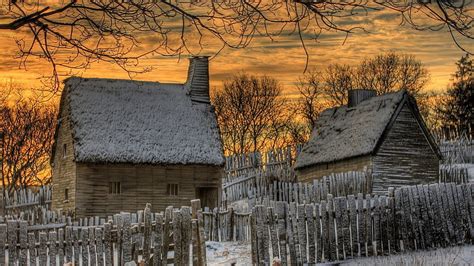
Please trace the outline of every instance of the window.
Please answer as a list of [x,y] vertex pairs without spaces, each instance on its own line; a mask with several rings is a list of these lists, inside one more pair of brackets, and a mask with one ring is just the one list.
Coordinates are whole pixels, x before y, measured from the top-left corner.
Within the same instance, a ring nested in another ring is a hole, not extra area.
[[109,194],[121,194],[121,183],[119,182],[109,182]]
[[168,184],[167,187],[167,194],[173,196],[177,196],[178,194],[179,188],[178,184]]
[[65,201],[66,200],[70,199],[69,198],[69,189],[65,189],[64,194]]
[[67,144],[63,144],[63,158],[66,158],[67,152]]

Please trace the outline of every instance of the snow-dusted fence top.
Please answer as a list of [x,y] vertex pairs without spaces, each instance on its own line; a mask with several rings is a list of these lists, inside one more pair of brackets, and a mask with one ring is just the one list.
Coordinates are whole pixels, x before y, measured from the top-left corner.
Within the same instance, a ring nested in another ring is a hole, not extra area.
[[179,209],[167,208],[164,213],[151,213],[151,206],[147,205],[144,211],[136,213],[121,213],[109,218],[107,222],[103,219],[84,219],[79,223],[56,224],[28,226],[27,221],[10,220],[0,225],[0,265],[12,265],[16,263],[20,265],[48,265],[62,265],[66,262],[70,262],[76,265],[118,265],[134,261],[138,263],[140,258],[147,265],[166,265],[170,263],[177,265],[189,265],[190,260],[195,265],[206,265],[206,260],[202,213],[199,200],[195,200],[191,202],[192,207],[183,207]]
[[252,176],[247,180],[240,182],[235,181],[223,187],[223,199],[228,203],[244,199],[249,199],[249,201],[257,201],[261,202],[265,199],[276,201],[281,201],[303,203],[318,202],[325,199],[327,194],[331,194],[337,196],[344,196],[352,194],[363,193],[363,194],[372,193],[372,181],[370,173],[366,172],[348,172],[344,173],[332,174],[312,181],[312,183],[298,182],[288,182],[274,181],[262,175]]
[[372,256],[395,253],[412,250],[420,250],[472,242],[474,238],[474,184],[470,183],[458,185],[442,183],[404,187],[389,190],[387,196],[368,195],[364,198],[362,194],[334,198],[330,196],[319,203],[303,204],[276,202],[274,207],[256,206],[252,209],[251,222],[252,256],[254,264],[270,265],[271,258],[280,258],[283,265],[300,265],[326,261],[335,261],[360,256]]

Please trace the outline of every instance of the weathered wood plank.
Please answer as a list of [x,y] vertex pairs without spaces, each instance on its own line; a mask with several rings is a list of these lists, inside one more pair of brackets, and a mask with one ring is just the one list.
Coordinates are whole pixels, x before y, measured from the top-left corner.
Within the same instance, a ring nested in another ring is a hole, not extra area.
[[[27,265],[27,261],[28,241],[27,228],[28,222],[26,221],[19,221],[19,248],[20,246],[19,253],[19,262],[18,260],[19,265]],[[5,257],[0,257],[2,259]]]
[[311,264],[315,264],[316,262],[316,233],[314,213],[314,209],[312,204],[307,204],[305,207],[305,212],[307,224],[308,240],[308,263]]
[[275,207],[275,211],[277,220],[279,245],[280,245],[280,256],[282,264],[283,265],[287,265],[288,262],[287,257],[287,234],[286,227],[287,216],[286,218],[287,212],[287,203],[285,202],[277,202]]
[[28,235],[28,241],[29,257],[29,261],[30,265],[36,265],[37,263],[37,259],[36,261],[37,256],[36,251],[36,242],[35,235],[33,232],[29,232]]
[[56,259],[57,255],[57,233],[54,231],[50,231],[49,234],[49,252],[48,250],[49,256],[49,260],[51,265],[56,265],[57,263]]
[[40,232],[39,235],[39,246],[38,250],[39,264],[41,266],[46,266],[47,264],[47,251],[48,247],[47,242],[47,233],[45,232]]
[[301,258],[301,262],[304,264],[308,263],[307,256],[307,233],[306,229],[305,212],[305,205],[300,203],[297,207],[297,225],[298,229],[297,230],[298,236],[299,250]]

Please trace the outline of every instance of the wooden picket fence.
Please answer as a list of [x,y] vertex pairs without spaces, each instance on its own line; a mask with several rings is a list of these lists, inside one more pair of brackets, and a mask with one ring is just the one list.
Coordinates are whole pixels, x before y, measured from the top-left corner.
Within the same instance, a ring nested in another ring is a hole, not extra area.
[[[462,167],[455,167],[448,165],[440,165],[439,174],[439,182],[447,183],[451,182],[459,184],[462,183],[466,183],[472,181],[474,182],[474,179],[470,180],[469,174],[468,172],[468,168]],[[471,179],[474,178],[474,177],[471,177]]]
[[336,261],[359,256],[373,256],[398,253],[413,250],[421,250],[474,242],[474,184],[470,183],[457,185],[453,183],[441,184],[422,185],[389,189],[387,196],[373,196],[360,193],[356,197],[352,195],[334,198],[330,196],[319,203],[302,204],[282,202],[275,202],[273,207],[255,206],[252,210],[251,219],[252,259],[254,264],[263,265],[271,265],[272,258],[280,258],[282,265],[301,265],[327,261]]
[[227,184],[236,180],[253,175],[256,173],[264,174],[270,176],[278,177],[280,181],[294,181],[295,176],[292,167],[294,164],[297,156],[303,145],[296,145],[294,146],[289,146],[263,152],[258,152],[260,151],[250,153],[231,155],[226,157],[225,170],[225,175],[223,179],[223,184]]
[[9,195],[8,193],[2,194],[3,198],[3,206],[5,210],[5,214],[18,214],[22,212],[28,212],[34,210],[36,206],[41,206],[45,208],[50,209],[51,204],[52,200],[52,187],[49,185],[45,185],[40,187],[24,188],[19,189],[15,190]]
[[0,225],[0,265],[55,265],[62,265],[66,262],[70,262],[76,265],[116,265],[122,265],[128,262],[138,263],[142,260],[147,265],[166,265],[170,263],[177,265],[206,265],[206,251],[203,226],[203,216],[199,200],[193,200],[190,207],[185,206],[180,209],[175,209],[171,206],[166,209],[164,213],[151,213],[151,205],[147,204],[145,210],[134,215],[129,213],[116,214],[106,222],[102,219],[86,219],[82,220],[85,225],[80,225],[76,222],[72,224],[54,224],[29,226],[27,221],[15,220],[10,220]]
[[437,142],[443,157],[443,164],[455,164],[470,163],[474,163],[474,133],[472,129],[467,132],[462,132],[457,129],[453,128],[448,130],[435,130],[433,131],[435,139]]
[[367,194],[372,193],[372,181],[370,173],[366,172],[348,172],[344,173],[332,174],[310,183],[294,182],[271,181],[265,176],[252,176],[243,182],[236,182],[223,186],[223,197],[224,204],[240,200],[247,199],[252,202],[261,201],[267,198],[272,201],[281,201],[302,203],[319,202],[326,199],[326,194],[331,194],[335,196],[343,196],[360,193]]
[[227,209],[217,208],[211,211],[205,208],[203,214],[204,237],[206,241],[250,241],[250,212],[238,212],[231,207]]

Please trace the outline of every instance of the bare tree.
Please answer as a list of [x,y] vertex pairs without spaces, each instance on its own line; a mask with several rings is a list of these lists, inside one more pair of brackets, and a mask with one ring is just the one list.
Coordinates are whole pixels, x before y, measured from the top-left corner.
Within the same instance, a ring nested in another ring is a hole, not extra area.
[[356,76],[355,74],[356,86],[360,88],[376,90],[378,94],[382,94],[403,89],[407,90],[413,95],[418,98],[422,94],[422,90],[428,81],[429,77],[428,71],[419,60],[416,59],[413,55],[401,54],[391,52],[389,53],[381,54],[372,58],[367,58],[358,66]]
[[[188,2],[161,0],[139,0],[121,1],[103,0],[27,1],[7,0],[0,4],[0,30],[8,30],[17,31],[18,57],[23,67],[32,56],[47,61],[51,64],[56,82],[59,69],[71,70],[87,68],[91,63],[102,61],[116,64],[131,74],[149,70],[148,68],[137,68],[138,60],[145,56],[157,54],[167,56],[199,53],[210,39],[219,41],[220,47],[215,49],[216,53],[227,47],[240,48],[247,47],[256,36],[272,39],[278,36],[297,35],[309,61],[309,54],[306,49],[306,42],[316,40],[323,32],[334,31],[344,32],[347,36],[358,31],[364,31],[365,22],[359,22],[388,10],[399,15],[401,24],[408,25],[417,30],[437,31],[447,29],[456,45],[464,50],[457,38],[473,39],[472,25],[473,19],[469,1],[398,1],[394,0],[380,1],[357,0],[353,1],[277,1],[255,0],[219,1],[205,0]],[[347,24],[349,18],[353,23]]]
[[258,151],[271,147],[278,143],[286,126],[287,117],[285,111],[285,99],[281,97],[281,93],[282,89],[277,80],[266,76],[257,77],[241,73],[226,81],[225,80],[223,89],[215,91],[213,95],[213,103],[215,107],[218,121],[223,141],[224,147],[226,153],[242,153]]
[[[302,117],[304,121],[309,128],[309,133],[315,127],[318,117],[325,107],[323,98],[324,94],[324,89],[329,86],[322,84],[321,79],[321,74],[314,71],[310,71],[299,79],[297,86],[300,96],[299,100],[296,104],[295,108]],[[337,89],[333,91],[337,94]],[[331,88],[337,88],[335,86]]]
[[453,76],[453,80],[452,84],[448,89],[441,102],[436,105],[436,110],[442,121],[445,128],[453,127],[459,129],[459,131],[469,135],[473,134],[474,122],[474,60],[470,56],[466,54],[459,59],[456,63],[457,69]]
[[325,69],[322,82],[324,83],[323,90],[328,101],[331,106],[336,106],[343,105],[347,103],[348,95],[348,91],[356,87],[355,84],[355,76],[353,66],[337,64],[338,63],[330,65]]
[[336,106],[347,104],[348,95],[348,91],[352,89],[371,89],[376,91],[379,95],[403,89],[407,90],[422,103],[426,94],[423,90],[429,79],[429,75],[428,71],[424,65],[412,55],[400,54],[391,52],[364,59],[360,64],[354,66],[335,64],[331,64],[324,70],[322,75],[305,77],[306,83],[311,83],[314,78],[322,85],[322,90],[329,105]]
[[44,103],[41,98],[25,98],[15,94],[14,97],[9,97],[0,104],[0,130],[3,134],[3,168],[2,183],[3,187],[7,187],[9,192],[18,187],[25,187],[34,184],[43,184],[48,182],[50,175],[49,170],[50,154],[54,137],[55,124],[56,120],[56,109],[54,106]]
[[327,107],[347,105],[349,90],[359,88],[376,90],[378,95],[390,92],[406,89],[416,98],[422,115],[427,118],[431,111],[429,107],[430,102],[428,93],[423,91],[429,79],[428,71],[424,65],[412,55],[399,54],[391,52],[365,59],[359,64],[354,66],[337,64],[331,64],[320,73],[311,71],[303,76],[299,81],[297,87],[301,96],[301,103],[296,107],[302,115],[308,126],[312,129],[315,125],[316,120],[323,109]]

